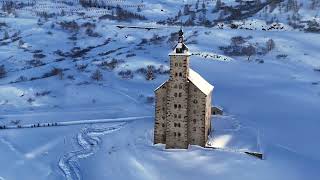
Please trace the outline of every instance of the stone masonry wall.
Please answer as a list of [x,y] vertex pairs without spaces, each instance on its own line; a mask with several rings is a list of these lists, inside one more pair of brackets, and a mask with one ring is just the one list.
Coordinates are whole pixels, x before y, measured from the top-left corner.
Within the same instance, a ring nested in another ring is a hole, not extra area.
[[205,113],[206,105],[206,99],[207,101],[206,95],[199,90],[194,84],[190,82],[189,85],[189,98],[188,107],[189,105],[188,122],[189,126],[188,127],[188,134],[189,134],[188,138],[188,142],[193,145],[195,145],[204,146],[206,142],[205,133],[205,117],[206,111]]
[[187,116],[188,108],[188,80],[187,80],[189,69],[189,57],[187,56],[175,55],[177,56],[170,56],[170,77],[168,85],[167,106],[168,110],[167,111],[167,116],[166,139],[166,148],[188,148],[188,120]]
[[212,91],[206,98],[206,108],[205,123],[205,140],[207,143],[208,137],[209,133],[210,134],[212,126],[211,121],[211,111],[212,101],[211,103],[212,99]]
[[166,122],[167,102],[167,92],[168,82],[167,82],[161,86],[155,93],[155,117],[154,137],[154,144],[158,144],[159,143],[165,144],[166,142],[166,138],[165,134],[166,128]]

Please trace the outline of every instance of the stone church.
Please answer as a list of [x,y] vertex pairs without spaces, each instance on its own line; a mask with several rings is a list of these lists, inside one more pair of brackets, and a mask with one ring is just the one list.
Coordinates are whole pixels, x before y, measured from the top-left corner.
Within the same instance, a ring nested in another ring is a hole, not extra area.
[[189,63],[191,54],[189,53],[188,48],[184,43],[182,30],[180,29],[178,43],[174,50],[169,54],[170,60],[170,78],[155,90],[156,102],[155,108],[156,108],[155,118],[154,141],[155,144],[161,143],[166,145],[167,148],[187,149],[189,144],[194,145],[205,146],[211,129],[211,103],[213,86],[204,79],[196,72],[189,68]]

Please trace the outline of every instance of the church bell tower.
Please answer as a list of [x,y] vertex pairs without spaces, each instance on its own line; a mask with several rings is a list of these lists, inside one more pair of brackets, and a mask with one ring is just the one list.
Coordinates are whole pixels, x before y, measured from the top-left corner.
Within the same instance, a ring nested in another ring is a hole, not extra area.
[[178,39],[178,43],[174,50],[169,54],[170,60],[170,73],[168,93],[167,100],[167,105],[168,109],[167,114],[166,141],[166,148],[188,148],[188,86],[189,66],[190,54],[188,51],[188,47],[184,44],[183,33],[182,28],[178,33],[179,37]]

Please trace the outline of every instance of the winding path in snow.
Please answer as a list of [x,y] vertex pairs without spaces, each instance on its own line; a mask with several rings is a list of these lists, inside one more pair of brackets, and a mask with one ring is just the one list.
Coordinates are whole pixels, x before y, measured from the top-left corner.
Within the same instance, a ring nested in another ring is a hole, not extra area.
[[80,149],[75,151],[70,152],[64,155],[59,161],[59,167],[62,171],[64,175],[67,180],[82,180],[80,170],[78,163],[78,160],[86,158],[93,155],[94,154],[100,149],[100,146],[102,141],[100,137],[101,136],[112,133],[121,129],[127,124],[130,122],[125,122],[113,126],[101,128],[97,128],[89,127],[83,129],[77,136],[77,142],[80,147]]

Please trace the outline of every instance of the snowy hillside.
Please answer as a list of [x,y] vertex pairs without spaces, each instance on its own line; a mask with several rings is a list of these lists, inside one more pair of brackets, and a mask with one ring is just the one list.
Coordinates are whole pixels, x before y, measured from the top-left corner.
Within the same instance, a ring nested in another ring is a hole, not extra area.
[[[204,179],[247,180],[266,179],[317,180],[320,174],[320,145],[317,140],[320,136],[319,130],[320,102],[320,0],[268,0],[241,2],[232,0],[210,1],[187,0],[183,1],[161,0],[99,1],[69,0],[55,1],[51,0],[31,1],[2,1],[0,16],[0,180],[37,179],[57,180],[94,179]],[[213,104],[224,108],[224,115],[212,117],[213,130],[208,143],[219,148],[215,150],[192,146],[187,150],[165,150],[163,145],[153,145],[154,103],[154,89],[168,78],[169,66],[168,54],[177,42],[177,34],[182,21],[186,42],[192,54],[190,66],[216,87],[213,93]],[[262,152],[266,157],[262,160],[243,153],[248,150]]]

